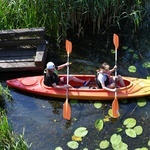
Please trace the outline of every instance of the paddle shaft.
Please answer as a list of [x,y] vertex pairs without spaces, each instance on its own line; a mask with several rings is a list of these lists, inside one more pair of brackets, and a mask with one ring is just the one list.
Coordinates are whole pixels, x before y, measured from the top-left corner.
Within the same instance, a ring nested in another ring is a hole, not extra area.
[[[67,85],[69,85],[69,66],[68,64],[67,67]],[[69,89],[67,87],[66,92],[66,99],[68,102],[68,97]],[[67,54],[67,61],[69,65],[69,55],[69,54]]]

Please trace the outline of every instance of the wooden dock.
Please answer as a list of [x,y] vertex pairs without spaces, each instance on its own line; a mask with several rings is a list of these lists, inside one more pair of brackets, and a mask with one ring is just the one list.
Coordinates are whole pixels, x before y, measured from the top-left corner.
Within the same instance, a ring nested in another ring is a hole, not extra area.
[[41,71],[44,69],[46,57],[46,47],[45,32],[45,28],[29,28],[31,29],[26,28],[24,29],[20,29],[4,30],[0,30],[0,72],[15,71],[26,71],[30,70],[35,71]]

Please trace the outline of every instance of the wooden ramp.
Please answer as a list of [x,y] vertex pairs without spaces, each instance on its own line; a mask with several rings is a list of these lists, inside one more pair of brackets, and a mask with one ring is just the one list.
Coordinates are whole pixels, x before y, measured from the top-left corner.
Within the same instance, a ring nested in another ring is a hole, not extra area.
[[46,47],[45,32],[45,28],[29,28],[31,29],[25,28],[27,29],[19,29],[5,30],[1,30],[0,33],[0,72],[13,71],[26,71],[30,70],[35,71],[42,71],[44,68],[46,56]]

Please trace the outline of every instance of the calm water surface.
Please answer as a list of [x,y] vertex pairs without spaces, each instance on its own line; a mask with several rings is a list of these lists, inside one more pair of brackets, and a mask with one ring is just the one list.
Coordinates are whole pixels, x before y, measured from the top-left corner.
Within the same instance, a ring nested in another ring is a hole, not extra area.
[[[28,144],[32,143],[32,150],[55,150],[56,147],[60,146],[63,150],[67,150],[71,149],[67,146],[67,142],[71,141],[71,137],[73,136],[75,130],[79,127],[86,127],[89,133],[84,137],[82,142],[78,142],[79,146],[78,150],[84,150],[85,147],[89,150],[93,150],[100,149],[99,146],[100,141],[105,140],[109,141],[112,134],[116,133],[122,135],[122,141],[128,144],[128,150],[134,150],[135,148],[146,147],[150,149],[148,146],[148,142],[150,139],[150,97],[146,97],[147,103],[144,107],[137,106],[137,99],[131,99],[126,103],[120,102],[120,109],[121,117],[117,120],[112,119],[108,122],[105,122],[103,130],[99,131],[94,127],[95,121],[98,119],[104,119],[108,115],[108,111],[111,107],[111,101],[107,101],[103,102],[103,107],[97,110],[94,106],[94,102],[84,101],[79,101],[75,104],[71,104],[72,112],[72,120],[68,121],[64,120],[62,116],[62,106],[66,99],[58,99],[35,96],[25,93],[11,89],[10,90],[13,97],[13,102],[7,104],[8,114],[8,118],[11,125],[15,133],[22,134],[23,128],[25,129],[25,139],[27,140]],[[149,58],[150,54],[149,50],[145,48],[145,52],[141,55],[140,51],[136,51],[136,53],[130,53],[126,50],[122,50],[118,57],[119,74],[126,76],[131,76],[145,78],[149,76],[150,72],[149,68],[143,68],[142,65],[145,61],[150,62]],[[78,72],[82,74],[86,73],[91,74],[95,73],[96,68],[99,66],[99,62],[104,60],[108,61],[113,65],[114,55],[110,54],[104,54],[104,56],[101,60],[97,59],[94,60],[93,56],[95,53],[91,51],[88,56],[84,56],[86,60],[82,58],[76,59],[74,55],[70,58],[74,65],[71,66],[70,71],[72,73]],[[124,120],[129,117],[137,119],[137,125],[141,125],[143,128],[143,133],[135,138],[129,138],[125,133],[125,128],[123,125]],[[128,72],[128,67],[131,65],[135,65],[137,68],[137,72],[133,74]],[[118,127],[122,129],[122,132],[117,132]],[[134,58],[135,54],[138,55],[139,59]],[[100,54],[97,54],[97,58],[101,58]],[[108,150],[110,150],[113,148],[109,145]],[[3,79],[5,85],[6,76],[4,81],[4,77]]]

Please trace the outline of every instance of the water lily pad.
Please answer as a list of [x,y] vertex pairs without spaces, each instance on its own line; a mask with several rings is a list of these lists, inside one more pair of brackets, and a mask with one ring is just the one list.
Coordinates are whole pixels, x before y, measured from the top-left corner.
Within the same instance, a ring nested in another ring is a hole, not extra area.
[[125,132],[129,137],[135,138],[136,137],[136,133],[135,130],[131,129],[126,129]]
[[75,141],[70,141],[67,143],[68,147],[70,147],[72,149],[77,149],[79,145],[79,143]]
[[129,48],[126,46],[122,46],[122,50],[123,49],[125,50]]
[[138,59],[139,59],[138,55],[137,54],[133,54],[133,58]]
[[82,138],[74,135],[72,137],[72,141],[82,141]]
[[112,148],[115,150],[128,150],[128,145],[125,143],[121,141],[118,145],[114,145],[113,143]]
[[56,147],[55,150],[64,150],[60,147]]
[[122,128],[117,128],[117,132],[121,132],[122,130]]
[[138,126],[134,127],[134,130],[138,136],[139,135],[142,134],[143,130],[142,126]]
[[147,76],[147,79],[150,80],[150,76]]
[[98,109],[102,107],[102,103],[100,102],[95,102],[94,105],[94,107]]
[[121,140],[122,142],[122,137],[120,135],[114,134],[113,134],[110,139],[110,143],[111,141],[112,145],[116,145],[120,144]]
[[150,139],[148,142],[148,146],[150,146]]
[[134,73],[135,73],[137,69],[136,68],[135,66],[130,66],[128,69],[129,72]]
[[128,52],[133,53],[135,51],[132,49],[128,49]]
[[99,120],[96,120],[95,124],[95,128],[99,130],[99,131],[103,129],[104,123],[102,119],[97,119]]
[[135,126],[136,124],[136,120],[133,118],[128,118],[126,119],[125,119],[123,123],[127,128],[131,128]]
[[83,137],[87,135],[88,131],[85,127],[80,127],[76,129],[74,133],[75,136],[79,137]]
[[78,100],[70,100],[70,103],[73,105],[78,103]]
[[147,102],[145,98],[141,98],[137,100],[137,103],[139,107],[141,107],[145,106]]
[[150,62],[145,62],[141,65],[145,68],[150,68]]
[[83,150],[88,150],[88,148],[83,148]]
[[111,108],[110,110],[109,108],[108,113],[110,116],[110,117],[115,118],[113,116],[113,112]]
[[104,140],[102,141],[101,141],[99,145],[101,149],[104,149],[108,148],[110,143],[108,142],[110,141]]
[[140,148],[136,148],[135,150],[148,150],[148,148],[144,147]]

